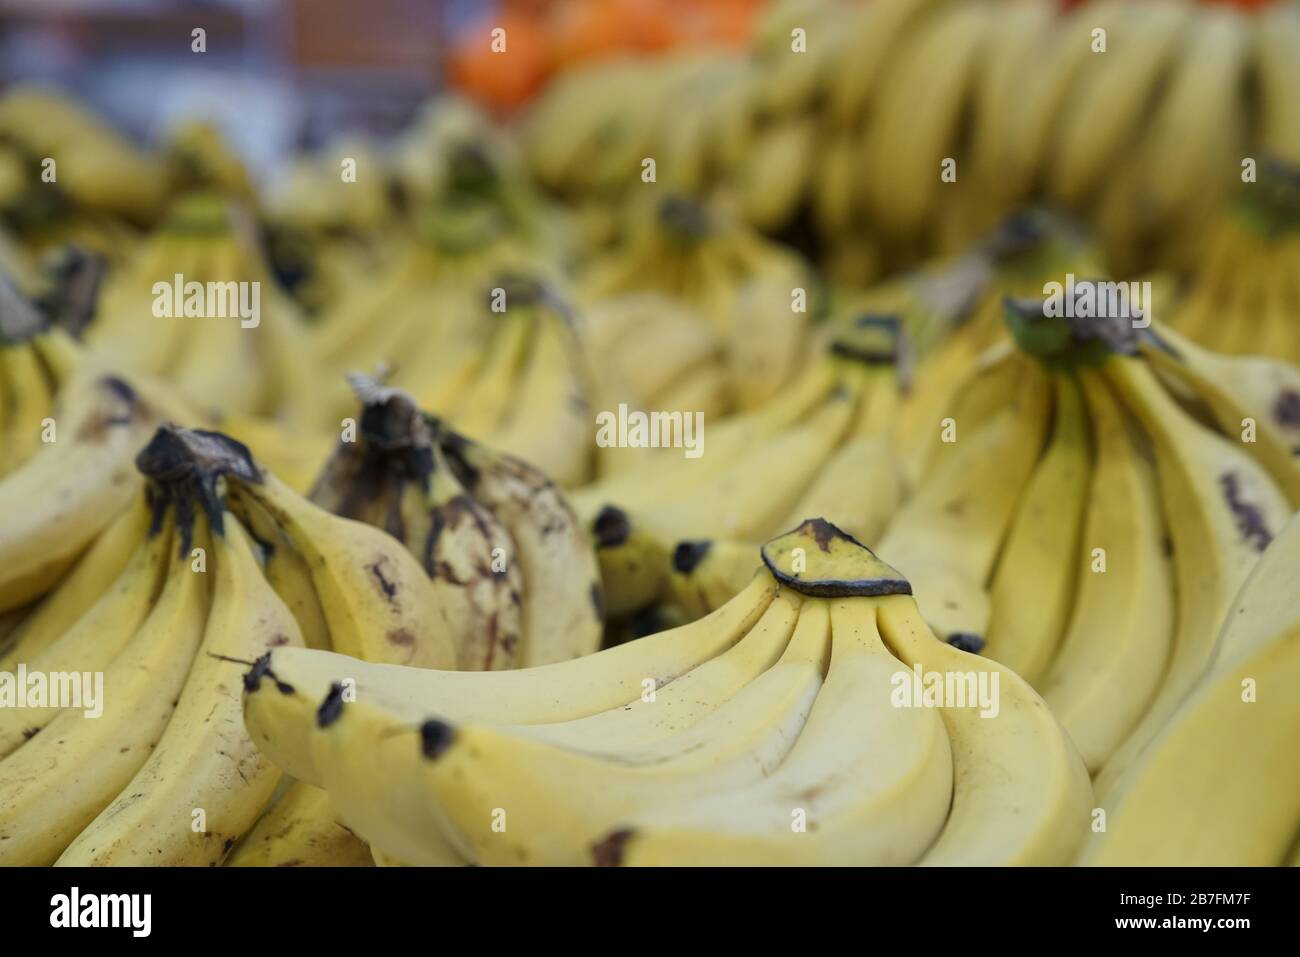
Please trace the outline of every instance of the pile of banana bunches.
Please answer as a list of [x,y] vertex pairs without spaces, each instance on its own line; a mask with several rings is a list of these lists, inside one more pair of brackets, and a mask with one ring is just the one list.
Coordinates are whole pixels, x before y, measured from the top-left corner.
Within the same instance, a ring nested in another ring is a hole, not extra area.
[[519,117],[493,118],[447,93],[394,140],[340,139],[261,182],[213,126],[189,122],[146,149],[58,91],[17,87],[0,96],[0,864],[301,866],[632,865],[1300,865],[1300,88],[1300,11],[1182,4],[804,0],[771,6],[749,50],[603,63],[561,73]]

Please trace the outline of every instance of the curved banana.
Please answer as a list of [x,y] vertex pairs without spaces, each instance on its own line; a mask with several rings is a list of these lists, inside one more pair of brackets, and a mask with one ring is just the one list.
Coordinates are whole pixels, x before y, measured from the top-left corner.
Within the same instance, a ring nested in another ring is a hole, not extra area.
[[[84,674],[105,671],[129,643],[154,606],[169,565],[167,551],[172,541],[173,521],[170,514],[164,521],[157,521],[138,542],[130,560],[109,589],[72,625],[47,646],[29,657],[20,653],[15,664],[33,674],[43,674],[50,683],[60,674]],[[11,755],[61,714],[62,708],[50,705],[0,709],[0,756]]]
[[168,725],[201,640],[208,614],[208,587],[204,573],[195,570],[189,545],[207,551],[212,545],[202,516],[191,527],[160,535],[166,555],[166,581],[156,604],[104,671],[102,713],[92,721],[76,711],[62,711],[36,737],[0,762],[0,863],[8,865],[47,865],[53,863],[80,832],[129,784],[155,748]]
[[1300,698],[1293,692],[1300,680],[1300,614],[1293,599],[1300,519],[1293,517],[1256,565],[1234,601],[1218,638],[1216,661],[1179,704],[1139,758],[1113,781],[1102,802],[1107,814],[1105,830],[1091,835],[1079,863],[1112,866],[1144,865],[1156,861],[1169,866],[1274,866],[1287,863],[1300,813],[1300,767],[1294,759],[1294,731],[1300,723]]
[[[455,846],[468,848],[478,863],[585,864],[590,843],[629,816],[653,810],[656,806],[754,784],[779,765],[799,736],[820,688],[829,645],[830,623],[824,603],[800,612],[795,630],[783,629],[779,658],[702,716],[663,738],[604,743],[577,735],[567,750],[481,725],[462,726],[430,721],[421,727],[421,740],[439,736],[447,739],[436,755],[427,753],[422,779],[437,817]],[[676,686],[676,680],[659,692],[661,700]],[[689,694],[706,697],[706,690],[693,688]],[[658,711],[658,703],[643,706]]]
[[565,721],[624,705],[640,697],[647,686],[659,687],[708,660],[738,641],[762,615],[777,591],[775,582],[758,576],[742,594],[712,614],[691,624],[569,661],[520,670],[484,673],[445,672],[372,664],[337,654],[276,649],[248,675],[244,706],[246,724],[257,743],[286,772],[309,783],[320,784],[311,757],[309,737],[317,709],[333,684],[350,679],[355,687],[357,701],[384,707],[392,719],[420,722],[426,715],[420,701],[437,701],[437,712],[458,721],[486,720],[533,723]]
[[258,821],[225,861],[224,867],[357,867],[372,866],[371,850],[357,836],[336,821],[329,795],[321,789],[295,781]]
[[374,661],[398,661],[420,667],[450,666],[456,656],[449,636],[438,628],[440,613],[435,593],[417,561],[398,542],[377,528],[330,514],[295,493],[269,472],[257,473],[250,463],[254,480],[236,483],[231,493],[236,502],[246,496],[258,502],[283,530],[297,551],[306,559],[329,629],[333,649]]
[[1078,748],[1090,772],[1095,774],[1144,713],[1158,688],[1169,656],[1174,626],[1174,581],[1164,544],[1166,536],[1154,465],[1113,391],[1095,372],[1085,370],[1079,374],[1092,424],[1095,461],[1084,519],[1074,609],[1057,654],[1036,687]]
[[724,605],[748,586],[760,564],[756,548],[751,544],[732,541],[704,539],[678,542],[672,553],[672,572],[668,577],[667,597],[694,618],[701,617]]
[[113,801],[76,837],[55,863],[60,866],[124,865],[185,866],[218,864],[254,824],[270,800],[281,772],[259,753],[239,717],[240,686],[237,667],[226,659],[253,660],[272,647],[301,646],[303,640],[293,615],[265,581],[249,537],[233,514],[216,510],[221,524],[212,528],[215,569],[210,612],[196,656],[167,727],[150,756]]
[[444,455],[471,496],[492,512],[508,533],[514,547],[507,561],[518,562],[523,582],[523,632],[518,658],[524,668],[589,655],[600,647],[604,613],[597,560],[573,510],[558,487],[537,470],[511,457],[449,432],[443,447]]
[[1142,340],[1142,350],[1158,371],[1191,387],[1207,404],[1225,435],[1239,434],[1252,422],[1255,428],[1253,456],[1264,466],[1295,508],[1300,506],[1300,461],[1296,456],[1300,446],[1300,369],[1288,363],[1263,356],[1223,356],[1204,348],[1162,325],[1153,327],[1150,335]]
[[1105,362],[1104,373],[1152,438],[1168,529],[1172,541],[1177,600],[1177,627],[1170,659],[1160,688],[1140,722],[1110,758],[1097,780],[1097,794],[1106,799],[1116,779],[1135,763],[1207,667],[1216,637],[1236,592],[1260,556],[1293,511],[1265,471],[1230,441],[1204,428],[1188,416],[1164,390],[1153,373],[1139,358],[1116,356]]
[[984,653],[1010,668],[1031,685],[1036,685],[1050,664],[1072,610],[1076,607],[1075,586],[1081,561],[1080,536],[1089,488],[1092,462],[1086,409],[1079,385],[1068,373],[1053,374],[1055,398],[1054,422],[1047,447],[1025,487],[990,585],[992,608]]
[[12,671],[20,659],[29,661],[72,627],[110,588],[126,566],[140,541],[145,537],[152,520],[153,510],[146,494],[141,493],[110,523],[68,573],[28,614],[9,636],[9,642],[0,654],[0,671]]
[[879,552],[912,581],[923,615],[939,636],[970,635],[982,640],[987,632],[990,610],[986,585],[1017,505],[1039,459],[1047,429],[1051,393],[1043,371],[1028,367],[1013,402],[969,435],[957,421],[955,442],[946,443],[929,477],[899,511],[881,538]]
[[154,423],[152,409],[122,380],[109,376],[90,376],[65,388],[56,415],[56,440],[0,483],[0,611],[6,611],[39,597],[55,583],[139,487],[131,456],[143,445]]

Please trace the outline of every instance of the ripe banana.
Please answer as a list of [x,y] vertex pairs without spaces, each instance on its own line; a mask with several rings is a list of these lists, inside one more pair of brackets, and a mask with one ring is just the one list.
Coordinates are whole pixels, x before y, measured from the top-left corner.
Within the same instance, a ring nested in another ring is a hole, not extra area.
[[1159,686],[1169,654],[1174,628],[1174,590],[1154,463],[1112,389],[1093,371],[1079,374],[1092,424],[1095,465],[1089,488],[1077,566],[1074,609],[1054,660],[1036,686],[1075,744],[1094,775],[1143,714]]
[[271,647],[302,646],[302,636],[292,614],[263,578],[252,541],[233,514],[218,509],[212,533],[215,568],[210,610],[198,650],[172,716],[152,753],[119,794],[72,842],[55,863],[61,866],[128,865],[218,865],[255,822],[272,797],[281,772],[258,752],[240,720],[238,671],[229,659],[252,661]]
[[[102,714],[92,720],[73,710],[62,711],[34,738],[0,762],[0,778],[4,796],[0,801],[0,863],[11,865],[50,865],[131,781],[155,749],[168,726],[202,637],[208,614],[208,585],[204,574],[194,568],[190,546],[205,551],[212,548],[204,517],[198,516],[192,528],[170,528],[159,535],[165,555],[165,583],[155,605],[104,670]],[[87,662],[75,667],[94,667]]]
[[320,789],[297,781],[289,786],[225,860],[224,866],[243,867],[261,866],[284,867],[359,867],[372,865],[371,850],[348,829],[337,823],[328,794]]
[[1179,704],[1139,758],[1112,782],[1101,803],[1107,813],[1106,828],[1089,836],[1079,862],[1092,865],[1133,866],[1158,861],[1176,866],[1274,866],[1286,863],[1300,815],[1300,769],[1294,759],[1294,732],[1300,719],[1300,702],[1293,692],[1300,677],[1300,619],[1293,599],[1296,550],[1300,542],[1300,518],[1293,517],[1250,573],[1224,620],[1213,665]]

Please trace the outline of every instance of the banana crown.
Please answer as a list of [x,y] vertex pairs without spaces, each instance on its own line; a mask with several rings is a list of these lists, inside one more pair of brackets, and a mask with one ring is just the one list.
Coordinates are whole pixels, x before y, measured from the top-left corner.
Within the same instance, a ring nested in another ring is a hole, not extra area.
[[797,528],[766,543],[761,550],[762,560],[777,580],[803,594],[816,597],[834,597],[911,595],[911,584],[897,571],[882,561],[866,546],[824,519],[814,518],[807,520]]
[[10,276],[0,273],[0,343],[7,344],[27,341],[39,332],[45,325],[45,319],[38,310],[20,291]]

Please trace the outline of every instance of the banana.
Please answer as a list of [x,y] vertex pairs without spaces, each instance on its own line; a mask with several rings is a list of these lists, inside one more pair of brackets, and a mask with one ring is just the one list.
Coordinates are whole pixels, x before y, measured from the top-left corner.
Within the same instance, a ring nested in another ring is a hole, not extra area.
[[227,659],[253,660],[272,647],[301,646],[303,640],[293,615],[264,580],[251,540],[235,517],[217,508],[219,522],[212,529],[215,569],[210,611],[198,651],[173,713],[152,754],[116,798],[73,841],[56,861],[59,866],[141,865],[170,866],[219,864],[238,840],[252,827],[273,795],[281,772],[258,752],[240,720],[238,673]]
[[0,799],[0,863],[8,865],[51,865],[80,832],[130,783],[164,734],[200,643],[208,613],[208,588],[204,574],[194,569],[190,546],[205,550],[212,547],[202,515],[189,527],[160,534],[166,556],[166,581],[154,607],[104,671],[102,713],[92,721],[72,709],[61,712],[35,738],[0,762],[0,776],[4,797]]
[[738,171],[739,210],[744,219],[758,229],[769,232],[777,231],[789,221],[803,201],[814,169],[814,153],[817,135],[817,125],[813,116],[795,114],[783,118],[756,133],[745,152],[745,159]]
[[[760,785],[714,798],[662,806],[610,835],[593,852],[597,862],[629,864],[856,864],[868,861],[932,864],[1058,864],[1067,861],[1084,837],[1090,794],[1085,770],[1041,700],[1010,671],[934,640],[896,572],[854,551],[861,547],[811,522],[800,530],[828,543],[818,558],[828,564],[809,573],[799,579],[816,587],[823,574],[850,597],[830,599],[832,655],[829,672],[805,728],[785,762]],[[987,718],[968,705],[926,707],[878,706],[906,664],[939,673],[996,672],[1001,682],[998,714]],[[801,540],[794,534],[763,549],[770,569],[783,578],[792,567],[776,557]],[[876,747],[894,737],[916,743],[900,749]],[[807,831],[791,825],[806,813]]]
[[[1095,459],[1084,520],[1074,609],[1057,654],[1037,688],[1078,748],[1090,772],[1096,773],[1141,717],[1157,691],[1168,659],[1174,625],[1174,583],[1164,543],[1166,538],[1154,465],[1113,391],[1095,372],[1085,370],[1079,374],[1092,424]],[[1103,564],[1098,566],[1095,549],[1103,549]]]
[[373,661],[398,661],[420,667],[447,666],[455,660],[450,637],[438,630],[440,615],[437,597],[418,562],[387,534],[363,523],[334,516],[301,497],[268,472],[259,471],[242,449],[240,479],[231,492],[236,503],[247,497],[263,507],[307,562],[328,626],[332,648]]
[[[1125,139],[1131,136],[1155,87],[1167,69],[1168,62],[1191,20],[1190,8],[1182,5],[1148,5],[1118,4],[1091,23],[1105,25],[1107,52],[1090,54],[1093,59],[1083,71],[1060,115],[1065,124],[1059,129],[1047,167],[1052,194],[1072,205],[1082,204]],[[1079,12],[1080,19],[1091,19],[1091,15]]]
[[589,525],[600,571],[606,616],[612,620],[620,619],[656,603],[668,582],[669,558],[667,551],[656,538],[633,524],[625,512],[614,506],[608,506],[599,512]]
[[1292,164],[1300,164],[1300,125],[1295,116],[1292,92],[1300,81],[1300,66],[1294,52],[1300,44],[1300,14],[1289,4],[1276,4],[1252,17],[1254,53],[1259,87],[1259,133],[1261,146],[1270,154]]
[[295,781],[259,820],[225,861],[223,866],[238,867],[264,866],[277,867],[355,867],[372,866],[371,850],[349,830],[336,822],[328,794],[323,790]]
[[1294,569],[1300,537],[1300,519],[1293,517],[1256,565],[1235,598],[1217,640],[1218,652],[1213,665],[1180,703],[1137,762],[1116,779],[1102,801],[1107,813],[1106,829],[1091,835],[1079,861],[1088,865],[1129,866],[1156,862],[1176,866],[1274,866],[1287,863],[1300,813],[1300,769],[1294,760],[1294,730],[1300,720],[1300,703],[1293,691],[1300,678],[1300,619],[1294,601]]
[[[368,695],[344,704],[341,686],[335,685],[311,719],[317,730],[308,732],[311,760],[339,820],[356,833],[364,835],[372,850],[418,867],[464,866],[465,856],[443,837],[435,819],[429,814],[419,790],[405,785],[408,779],[418,778],[421,760],[416,740],[407,727],[394,727],[387,712],[371,705]],[[394,779],[404,769],[406,774]]]
[[1043,55],[1044,48],[1050,49],[1053,31],[1058,19],[1049,5],[1042,3],[1016,3],[1000,5],[998,28],[990,34],[975,83],[970,158],[982,188],[991,188],[1001,196],[1026,184],[1001,182],[1008,168],[1004,160],[1032,95],[1038,89],[1030,78],[1052,57]]
[[877,434],[859,436],[848,441],[826,461],[801,498],[774,528],[793,528],[809,515],[822,517],[860,540],[876,541],[903,501],[905,488],[902,467],[887,438]]
[[589,390],[582,378],[577,344],[566,318],[533,308],[534,329],[529,357],[521,375],[512,409],[485,438],[487,443],[536,466],[562,487],[574,487],[586,481],[591,473],[591,443],[587,394]]
[[863,159],[873,174],[863,180],[864,198],[874,219],[895,235],[915,234],[924,224],[941,197],[944,159],[953,157],[964,103],[968,100],[970,80],[993,22],[986,4],[957,4],[943,6],[928,15],[905,41],[891,75],[885,77],[877,114],[872,118]]
[[808,337],[808,312],[794,312],[793,293],[803,280],[779,275],[752,278],[739,289],[727,344],[726,360],[734,399],[738,410],[754,408],[775,396],[794,379],[805,358],[805,343]]
[[[155,604],[169,563],[167,552],[172,540],[173,520],[169,514],[163,522],[157,520],[138,543],[130,560],[112,585],[75,623],[43,649],[29,657],[19,656],[16,665],[25,666],[28,673],[44,675],[47,682],[55,682],[61,674],[92,674],[106,670],[130,641]],[[47,705],[0,709],[0,757],[10,755],[35,736],[62,713],[62,707]]]
[[37,154],[58,160],[59,186],[84,207],[145,222],[159,211],[168,182],[157,156],[141,150],[68,96],[53,89],[25,85],[8,90],[0,103],[0,132]]
[[713,537],[756,540],[771,532],[795,504],[800,493],[812,481],[823,462],[831,455],[852,423],[862,387],[853,383],[834,395],[808,419],[736,459],[732,465],[687,500],[636,509],[637,520],[664,541],[673,541],[686,530],[697,529]]
[[13,671],[19,660],[29,661],[72,627],[112,586],[125,567],[151,524],[153,511],[146,495],[140,493],[109,525],[52,591],[33,608],[9,637],[9,642],[0,653],[0,671]]
[[[782,629],[779,658],[706,714],[669,735],[653,741],[621,742],[616,749],[603,748],[598,739],[567,751],[485,726],[454,726],[432,721],[421,727],[421,740],[442,735],[448,742],[436,755],[430,753],[422,773],[431,803],[455,846],[468,847],[478,863],[584,864],[588,846],[618,822],[661,804],[755,783],[780,764],[799,734],[822,684],[830,628],[824,603],[800,612],[795,630]],[[493,827],[495,808],[505,819],[504,831]],[[660,691],[660,701],[672,691],[676,681]],[[703,687],[686,693],[704,696]],[[660,711],[659,703],[644,707]],[[677,680],[689,681],[693,672]]]
[[1086,837],[1093,794],[1083,762],[1045,704],[1027,683],[1005,667],[934,640],[915,603],[898,595],[881,601],[878,614],[880,629],[890,647],[906,662],[929,673],[966,674],[984,671],[999,678],[998,712],[988,717],[977,709],[956,707],[941,708],[952,752],[953,796],[943,831],[918,862],[925,866],[1003,865],[1028,866],[1068,864]]
[[516,459],[449,432],[443,447],[445,457],[470,495],[495,515],[514,543],[511,561],[519,564],[523,582],[523,628],[518,660],[526,668],[590,654],[599,648],[604,612],[597,561],[577,518],[560,489],[539,472]]
[[1162,93],[1141,147],[1143,213],[1157,223],[1167,222],[1208,201],[1221,199],[1228,179],[1220,173],[1238,163],[1246,130],[1238,94],[1248,65],[1250,36],[1248,23],[1236,9],[1206,9],[1191,19],[1166,88]]
[[56,440],[6,478],[0,489],[0,612],[18,607],[45,593],[72,564],[139,487],[130,458],[144,442],[153,424],[151,408],[129,385],[117,377],[95,375],[70,384],[62,391],[56,417]]
[[1091,470],[1091,456],[1085,406],[1078,383],[1065,372],[1053,375],[1055,396],[1054,425],[1045,451],[1024,489],[1021,502],[1007,534],[990,587],[992,608],[985,653],[1009,668],[1035,686],[1050,663],[1075,603],[1074,589],[1080,564],[1080,535]]
[[192,321],[183,317],[153,318],[154,284],[192,275],[200,264],[200,239],[187,233],[184,221],[174,221],[159,228],[158,233],[135,254],[122,269],[107,278],[94,320],[85,331],[84,341],[112,367],[149,375],[163,375],[179,358]]
[[4,405],[4,432],[0,439],[0,479],[29,459],[40,449],[46,422],[54,407],[53,383],[49,381],[35,350],[26,344],[7,344],[0,342],[0,387],[6,390]]
[[1111,757],[1097,779],[1097,793],[1106,800],[1117,778],[1134,765],[1210,662],[1218,630],[1241,583],[1292,512],[1282,494],[1262,468],[1229,441],[1194,422],[1161,387],[1153,372],[1137,358],[1118,356],[1107,361],[1103,371],[1152,438],[1169,533],[1172,540],[1177,598],[1177,627],[1169,661],[1160,689],[1139,723]]
[[945,444],[942,461],[937,460],[929,477],[900,509],[880,541],[880,553],[912,580],[922,614],[941,638],[970,634],[982,640],[987,632],[990,610],[986,584],[1015,510],[1038,462],[1047,429],[1051,393],[1044,373],[1029,368],[1013,402],[971,434],[962,432],[962,422],[956,422],[956,441]]
[[318,707],[333,683],[352,679],[358,702],[373,703],[417,723],[425,717],[417,702],[437,700],[437,712],[457,721],[503,720],[518,724],[564,721],[627,704],[641,695],[647,679],[660,687],[731,646],[753,627],[775,595],[775,583],[758,577],[737,598],[710,615],[686,626],[569,661],[521,670],[494,672],[489,674],[444,672],[370,664],[336,654],[278,649],[251,671],[246,683],[245,722],[260,747],[288,773],[309,783],[320,784],[310,756],[309,734]]
[[[923,624],[900,576],[839,530],[815,519],[763,548],[763,570],[746,591],[707,619],[585,658],[521,672],[454,674],[372,665],[307,650],[275,649],[247,677],[246,720],[264,749],[318,776],[344,818],[384,855],[418,864],[464,858],[485,863],[946,863],[1061,863],[1073,856],[1085,832],[1091,796],[1084,766],[1039,698],[1011,672],[939,643]],[[890,689],[911,678],[907,665],[946,672],[994,671],[1003,682],[998,715],[982,718],[973,700],[904,707]],[[660,659],[650,673],[632,665]]]
[[235,507],[237,516],[257,543],[263,555],[263,572],[267,582],[290,610],[298,623],[306,647],[328,650],[332,647],[328,622],[313,583],[311,570],[305,559],[294,549],[291,541],[262,507],[253,501],[240,501]]
[[1300,464],[1295,457],[1300,445],[1300,370],[1286,362],[1264,357],[1226,357],[1207,350],[1163,325],[1157,325],[1141,341],[1143,353],[1161,374],[1186,384],[1205,401],[1224,434],[1240,433],[1251,422],[1255,428],[1253,456],[1263,465],[1294,507],[1300,507]]
[[479,375],[461,395],[446,417],[471,439],[486,441],[492,436],[519,401],[516,381],[536,331],[529,315],[507,309],[497,320],[500,324],[492,338]]
[[[433,460],[426,510],[431,523],[424,548],[425,564],[445,610],[445,627],[456,635],[460,670],[498,670],[512,667],[523,652],[526,579],[509,534],[493,513],[473,499],[455,475],[437,441],[432,444]],[[541,600],[536,594],[530,594],[531,601]]]
[[860,19],[844,26],[852,40],[845,49],[853,51],[839,65],[838,75],[829,95],[828,116],[839,127],[848,127],[860,121],[874,104],[873,100],[882,90],[881,76],[897,63],[897,52],[918,21],[936,5],[935,0],[884,0],[863,8]]
[[674,679],[670,687],[659,688],[651,696],[644,688],[639,698],[621,707],[562,722],[527,723],[514,729],[519,735],[549,744],[589,751],[606,751],[655,745],[709,715],[772,666],[789,643],[796,621],[800,600],[798,594],[781,594],[775,597],[751,631],[732,647]]
[[723,606],[736,595],[741,593],[752,580],[759,565],[756,549],[750,544],[731,541],[684,540],[675,546],[672,553],[672,572],[668,579],[667,597],[694,618],[699,618]]
[[524,579],[512,540],[499,519],[468,492],[443,451],[447,432],[441,423],[422,414],[411,397],[358,376],[353,382],[362,401],[358,441],[341,443],[323,471],[312,496],[315,502],[339,515],[381,527],[403,544],[429,577],[444,633],[451,639],[461,668],[490,670],[512,667],[522,643]]

